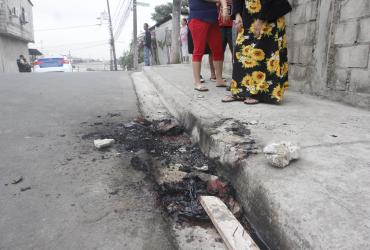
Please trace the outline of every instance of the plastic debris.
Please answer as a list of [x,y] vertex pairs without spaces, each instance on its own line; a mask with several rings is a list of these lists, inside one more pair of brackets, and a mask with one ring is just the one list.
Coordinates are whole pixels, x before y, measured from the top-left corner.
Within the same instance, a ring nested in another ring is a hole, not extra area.
[[97,139],[99,140],[94,140],[94,144],[97,149],[101,149],[106,148],[112,146],[115,142],[115,140],[113,139]]

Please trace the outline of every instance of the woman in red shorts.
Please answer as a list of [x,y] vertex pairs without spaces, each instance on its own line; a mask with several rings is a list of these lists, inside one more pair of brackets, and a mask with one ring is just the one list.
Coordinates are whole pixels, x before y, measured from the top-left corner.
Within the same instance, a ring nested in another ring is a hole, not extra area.
[[201,64],[207,42],[212,52],[214,62],[216,77],[216,86],[221,87],[226,87],[226,85],[222,78],[223,56],[223,50],[220,29],[218,23],[218,12],[217,3],[221,4],[222,17],[226,20],[229,18],[228,8],[225,1],[209,0],[210,1],[202,0],[189,0],[189,6],[190,10],[189,19],[189,28],[191,32],[194,44],[194,49],[192,58],[193,74],[195,85],[195,90],[202,91],[208,91],[208,88],[202,84],[200,80]]

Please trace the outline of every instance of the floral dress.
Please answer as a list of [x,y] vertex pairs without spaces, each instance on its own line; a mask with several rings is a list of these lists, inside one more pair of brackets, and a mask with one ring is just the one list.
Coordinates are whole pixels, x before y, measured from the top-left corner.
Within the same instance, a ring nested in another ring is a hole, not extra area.
[[234,54],[234,59],[233,72],[231,86],[231,92],[234,97],[238,99],[242,99],[249,97],[256,99],[263,102],[280,103],[283,99],[284,92],[288,87],[288,69],[287,46],[285,27],[285,19],[282,17],[272,22],[264,22],[260,37],[255,37],[254,32],[253,25],[259,17],[259,13],[262,9],[261,0],[239,0],[244,2],[239,6],[243,6],[242,16],[244,29],[239,32],[237,36]]

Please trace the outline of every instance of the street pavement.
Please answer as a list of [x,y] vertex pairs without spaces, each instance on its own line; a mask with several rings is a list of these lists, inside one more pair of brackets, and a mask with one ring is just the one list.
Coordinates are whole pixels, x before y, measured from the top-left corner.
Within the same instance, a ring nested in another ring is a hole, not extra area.
[[[128,155],[118,155],[113,149],[101,152],[94,149],[92,141],[85,135],[94,131],[95,126],[107,120],[111,122],[127,122],[138,115],[136,96],[128,74],[120,72],[88,73],[8,74],[0,75],[0,250],[30,249],[173,249],[172,241],[168,230],[168,226],[150,191],[152,187],[143,174],[132,169],[128,163],[130,159]],[[21,176],[24,179],[17,184],[10,184]]]

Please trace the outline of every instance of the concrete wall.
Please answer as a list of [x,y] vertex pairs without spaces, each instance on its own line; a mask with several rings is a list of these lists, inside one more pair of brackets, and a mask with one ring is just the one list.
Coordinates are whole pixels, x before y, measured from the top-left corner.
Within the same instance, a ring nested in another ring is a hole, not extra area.
[[18,39],[24,40],[29,42],[33,42],[34,38],[33,26],[33,22],[32,5],[30,1],[26,0],[0,0],[0,34],[14,37]]
[[287,23],[290,69],[290,83],[291,89],[301,92],[323,96],[327,98],[370,109],[370,12],[370,0],[291,0],[294,7],[293,12],[287,16]]
[[18,72],[16,61],[20,54],[25,55],[28,59],[28,42],[33,42],[34,38],[32,7],[33,7],[31,2],[27,0],[0,0],[0,72]]
[[11,73],[18,72],[18,69],[16,61],[19,57],[19,55],[24,54],[27,58],[28,52],[28,43],[24,41],[11,38],[12,37],[2,36],[0,34],[0,73]]
[[154,32],[154,36],[156,44],[156,50],[157,64],[162,65],[168,64],[170,59],[171,34],[172,26],[172,20],[170,20],[157,27],[156,28]]

